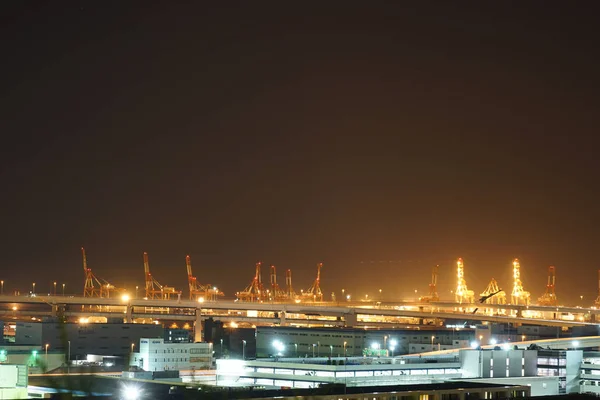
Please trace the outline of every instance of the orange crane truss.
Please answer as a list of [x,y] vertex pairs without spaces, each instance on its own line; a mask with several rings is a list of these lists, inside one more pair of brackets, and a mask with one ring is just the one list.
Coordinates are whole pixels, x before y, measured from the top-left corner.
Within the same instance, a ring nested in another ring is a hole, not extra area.
[[261,262],[257,262],[255,266],[255,275],[252,281],[249,286],[244,289],[244,291],[238,292],[236,293],[236,297],[241,301],[255,302],[260,302],[263,296],[263,288],[261,274]]
[[491,304],[499,304],[501,305],[506,304],[506,294],[500,289],[496,280],[493,277],[490,282],[484,291],[480,295],[484,303]]
[[530,301],[530,293],[524,290],[523,285],[520,278],[520,263],[518,259],[513,259],[513,289],[511,295],[511,303],[515,305],[522,304],[529,305]]
[[193,275],[190,256],[186,254],[186,264],[188,276],[189,296],[190,300],[216,300],[216,296],[224,296],[224,293],[214,286],[210,284],[200,284],[197,282],[197,278]]
[[538,299],[538,305],[554,306],[558,305],[557,297],[555,293],[555,280],[556,282],[555,267],[553,266],[549,266],[548,271],[548,280],[545,293]]
[[276,268],[273,264],[270,267],[270,278],[271,290],[269,294],[268,293],[269,300],[280,301],[286,301],[288,297],[285,291],[281,290],[277,282]]
[[175,296],[179,297],[182,292],[180,291],[176,291],[174,287],[170,287],[165,285],[161,285],[152,275],[150,272],[149,266],[148,253],[144,251],[143,255],[143,259],[145,276],[145,281],[146,299],[171,299],[175,297]]
[[455,301],[459,303],[474,303],[474,292],[468,289],[464,275],[464,264],[462,258],[457,259],[457,288],[455,294]]
[[439,301],[439,296],[437,290],[437,284],[439,273],[439,265],[437,265],[432,268],[432,273],[431,282],[429,285],[429,294],[420,298],[421,301],[430,302],[435,302]]
[[82,251],[83,267],[85,276],[84,289],[83,293],[84,297],[91,297],[110,298],[112,292],[124,293],[127,291],[122,288],[117,288],[106,280],[96,277],[88,266],[87,263],[87,259],[85,250],[82,246],[81,251]]
[[311,287],[306,291],[301,294],[302,298],[308,301],[314,301],[323,302],[323,293],[320,287],[320,281],[321,269],[324,263],[317,263],[317,276]]
[[286,291],[288,299],[295,299],[297,296],[293,288],[292,283],[292,272],[289,268],[286,272]]

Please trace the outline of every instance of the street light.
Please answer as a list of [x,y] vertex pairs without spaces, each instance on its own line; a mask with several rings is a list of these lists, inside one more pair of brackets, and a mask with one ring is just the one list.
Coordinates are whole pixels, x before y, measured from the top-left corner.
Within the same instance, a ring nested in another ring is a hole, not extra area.
[[433,352],[433,347],[435,336],[432,335],[431,338],[431,346]]
[[1,280],[0,283],[0,295],[4,295],[3,294],[4,280]]
[[320,357],[320,341],[317,341],[317,357]]
[[64,298],[65,292],[65,285],[67,284],[63,283],[62,286],[62,294]]
[[135,343],[131,343],[131,351],[133,354],[134,351]]
[[388,336],[386,335],[384,335],[384,349],[387,349],[387,342]]
[[347,341],[344,341],[343,343],[344,357],[346,357],[347,353],[346,355],[346,351]]
[[70,369],[71,349],[71,342],[69,339],[68,344],[68,349],[67,362],[68,374]]
[[243,349],[242,354],[242,359],[245,360],[245,354],[246,340],[242,340]]
[[135,288],[135,297],[137,300],[138,296],[138,292],[139,286],[136,285]]
[[56,296],[56,290],[57,282],[55,281],[53,282],[54,290],[54,296]]
[[330,347],[330,358],[332,358],[333,346],[332,345],[328,346]]
[[315,350],[316,344],[313,343],[312,346],[312,357],[315,358]]
[[47,344],[49,343],[45,344],[45,357],[46,367],[48,364],[48,350],[49,344]]
[[272,344],[276,351],[278,356],[281,356],[285,349],[285,348],[284,344],[280,341],[278,340],[274,340]]
[[223,358],[223,340],[221,337],[220,342],[220,358]]
[[35,285],[36,285],[34,281],[32,284],[32,294],[35,294]]
[[298,344],[296,343],[294,343],[295,349],[295,355],[297,359],[298,357]]

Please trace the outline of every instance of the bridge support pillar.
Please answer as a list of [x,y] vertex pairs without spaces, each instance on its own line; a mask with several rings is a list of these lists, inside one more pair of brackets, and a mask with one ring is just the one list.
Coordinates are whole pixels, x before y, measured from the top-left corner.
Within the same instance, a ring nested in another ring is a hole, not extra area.
[[194,342],[201,342],[202,340],[202,322],[201,309],[197,308],[196,311],[194,326]]
[[57,317],[59,313],[59,305],[55,304],[53,304],[52,307],[51,316],[53,317]]
[[285,310],[281,310],[283,311],[280,311],[279,316],[280,322],[280,326],[283,326],[287,325],[286,319],[286,315]]
[[133,312],[133,308],[129,303],[126,307],[126,312],[125,323],[129,323],[127,324],[133,323],[132,312]]
[[595,323],[597,318],[596,319],[596,314],[592,313],[590,316],[590,322]]
[[346,313],[345,315],[344,313],[344,318],[345,326],[348,327],[355,327],[357,324],[357,315],[353,313]]

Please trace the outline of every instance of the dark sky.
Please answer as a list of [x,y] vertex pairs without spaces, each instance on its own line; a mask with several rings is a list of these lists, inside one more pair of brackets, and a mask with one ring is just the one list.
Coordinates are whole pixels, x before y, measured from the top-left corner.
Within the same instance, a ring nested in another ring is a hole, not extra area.
[[117,285],[143,285],[142,251],[149,252],[152,272],[159,281],[187,289],[184,258],[189,252],[199,281],[216,284],[231,296],[251,281],[255,261],[278,265],[282,284],[284,269],[293,268],[296,289],[309,287],[319,261],[324,262],[322,285],[327,296],[344,288],[358,297],[382,288],[387,296],[426,292],[432,265],[441,264],[440,286],[444,297],[455,284],[454,258],[464,257],[468,284],[478,294],[494,276],[503,288],[511,289],[511,259],[520,257],[525,288],[536,298],[545,290],[547,265],[557,265],[557,294],[565,302],[596,298],[600,237],[598,129],[600,74],[597,14],[591,2],[443,2],[143,2],[139,7],[121,2],[3,2],[0,6],[0,133],[0,275],[8,289],[26,290],[35,279],[39,291],[49,290],[52,281],[67,282],[67,292],[82,292],[83,278],[79,247],[84,245],[93,272]]

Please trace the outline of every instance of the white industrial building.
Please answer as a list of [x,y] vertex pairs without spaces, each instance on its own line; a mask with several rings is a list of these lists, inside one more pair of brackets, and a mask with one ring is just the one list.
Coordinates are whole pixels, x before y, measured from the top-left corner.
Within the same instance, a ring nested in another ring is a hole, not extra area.
[[[217,360],[217,384],[222,386],[255,385],[270,387],[311,388],[326,383],[344,384],[348,387],[359,386],[374,386],[434,384],[450,381],[465,381],[504,385],[526,385],[530,387],[532,396],[553,395],[586,392],[600,393],[600,362],[600,354],[595,365],[589,358],[583,359],[583,350],[464,349],[452,354],[437,354],[400,357],[311,359],[278,359],[249,361],[237,360]],[[595,382],[585,383],[585,376],[595,378]]]
[[133,352],[130,361],[130,365],[139,367],[146,371],[190,370],[209,369],[213,364],[213,343],[165,343],[164,339],[146,338],[141,338],[139,344],[139,352]]

